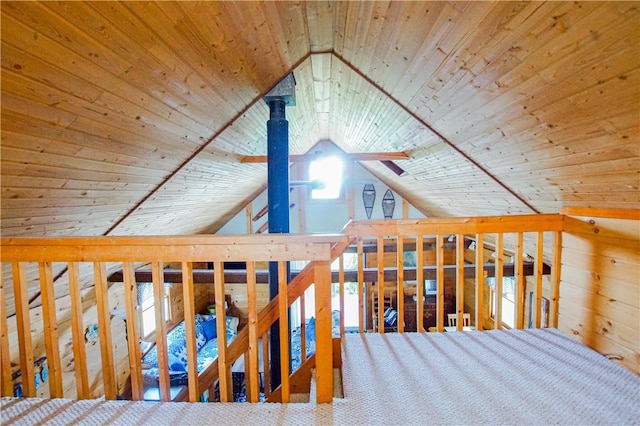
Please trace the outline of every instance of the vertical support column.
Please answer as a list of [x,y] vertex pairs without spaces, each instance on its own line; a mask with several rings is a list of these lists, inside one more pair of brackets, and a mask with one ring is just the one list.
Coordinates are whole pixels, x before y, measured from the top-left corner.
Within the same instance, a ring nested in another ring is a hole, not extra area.
[[484,292],[485,282],[484,259],[484,234],[478,233],[476,236],[476,251],[475,255],[476,265],[476,312],[475,325],[477,330],[484,330]]
[[559,291],[561,272],[562,250],[562,231],[555,231],[553,235],[554,236],[553,247],[553,259],[551,281],[551,299],[549,317],[549,326],[556,328],[558,327],[559,312]]
[[[288,138],[288,124],[285,113],[286,104],[283,97],[273,97],[268,100],[270,112],[270,118],[267,123],[267,133],[268,155],[267,159],[268,175],[268,219],[269,233],[289,233],[289,161]],[[272,390],[276,389],[281,383],[280,352],[280,326],[278,320],[271,326],[271,357],[271,382]],[[269,279],[270,299],[277,297],[279,279],[277,262],[269,262]],[[286,280],[289,281],[289,267],[287,262],[286,275]]]
[[331,303],[331,270],[329,261],[317,261],[314,269],[316,318],[316,382],[317,386],[316,399],[316,403],[330,403],[333,399],[333,357]]

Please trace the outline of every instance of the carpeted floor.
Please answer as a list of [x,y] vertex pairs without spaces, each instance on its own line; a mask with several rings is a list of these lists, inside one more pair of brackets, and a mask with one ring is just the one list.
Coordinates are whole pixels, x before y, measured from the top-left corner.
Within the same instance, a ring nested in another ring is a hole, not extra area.
[[640,424],[640,378],[556,330],[541,330],[444,333],[425,333],[345,335],[343,347],[343,383],[344,399],[335,399],[333,404],[316,405],[312,403],[278,404],[206,404],[106,401],[86,401],[23,399],[3,398],[0,421],[4,424],[212,424],[342,424],[346,425],[471,424]]

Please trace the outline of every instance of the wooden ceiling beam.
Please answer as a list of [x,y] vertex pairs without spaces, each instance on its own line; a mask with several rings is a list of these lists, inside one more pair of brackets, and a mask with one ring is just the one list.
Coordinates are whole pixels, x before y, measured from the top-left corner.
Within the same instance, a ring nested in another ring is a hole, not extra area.
[[[338,154],[347,161],[388,161],[409,159],[409,155],[405,152],[371,152],[369,153],[352,153]],[[292,155],[289,156],[289,162],[308,162],[316,160],[326,155],[324,154],[314,154]],[[241,163],[267,163],[267,155],[255,155],[253,156],[245,156],[241,158]]]

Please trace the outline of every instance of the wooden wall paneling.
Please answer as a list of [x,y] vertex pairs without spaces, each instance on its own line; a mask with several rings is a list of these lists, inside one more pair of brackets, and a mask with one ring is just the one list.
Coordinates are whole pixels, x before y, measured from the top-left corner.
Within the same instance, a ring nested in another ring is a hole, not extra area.
[[[246,291],[248,303],[248,321],[249,343],[249,350],[245,357],[248,368],[248,379],[247,390],[249,402],[259,402],[259,384],[258,375],[259,367],[258,363],[259,359],[258,353],[259,347],[257,328],[257,322],[258,304],[256,287],[255,268],[254,262],[247,262],[247,280]],[[265,385],[265,388],[269,387]]]
[[49,378],[49,390],[51,398],[63,398],[62,372],[60,358],[58,332],[58,328],[56,316],[56,306],[53,288],[53,275],[51,262],[39,262],[40,278],[40,282],[43,302],[42,306],[44,325],[43,331],[46,350]]
[[126,318],[131,319],[126,322],[129,368],[132,393],[132,400],[137,401],[144,399],[144,386],[142,377],[140,341],[139,324],[139,315],[136,309],[138,302],[138,292],[137,283],[135,279],[135,272],[133,263],[129,262],[124,262],[122,266],[124,280],[123,284],[124,288],[124,295]]
[[289,330],[288,306],[287,281],[287,263],[282,261],[278,263],[278,301],[279,321],[280,343],[281,390],[282,402],[286,403],[290,402],[290,373]]
[[476,243],[475,254],[476,275],[475,284],[475,326],[477,330],[484,330],[484,289],[486,282],[484,271],[480,266],[484,265],[484,234],[476,234],[475,245]]
[[181,266],[182,272],[182,285],[183,295],[184,317],[187,357],[187,364],[192,367],[188,369],[189,402],[198,402],[200,396],[198,391],[199,387],[197,363],[196,330],[195,317],[197,311],[195,304],[195,295],[193,279],[193,262],[183,261]]
[[111,331],[111,327],[109,303],[107,277],[105,264],[101,262],[94,262],[95,291],[98,316],[98,330],[100,337],[100,350],[102,365],[102,373],[105,399],[110,400],[115,400],[117,396],[117,383],[115,375],[115,366],[113,352],[113,343]]
[[6,397],[14,396],[11,362],[6,311],[7,307],[5,299],[5,294],[4,263],[0,263],[0,308],[2,309],[2,313],[0,313],[0,362],[2,385],[0,388],[1,396]]
[[22,374],[22,383],[23,393],[25,397],[36,397],[36,391],[34,377],[34,361],[30,317],[27,293],[27,282],[25,266],[23,262],[13,262],[12,265],[15,305],[17,322],[17,330],[19,347],[20,367]]
[[[218,346],[219,350],[218,355],[219,385],[221,402],[227,402],[232,401],[232,387],[230,366],[227,360],[226,321],[216,321],[217,332],[218,336]],[[224,269],[222,261],[214,261],[214,281],[215,295],[216,315],[226,318],[225,297]]]

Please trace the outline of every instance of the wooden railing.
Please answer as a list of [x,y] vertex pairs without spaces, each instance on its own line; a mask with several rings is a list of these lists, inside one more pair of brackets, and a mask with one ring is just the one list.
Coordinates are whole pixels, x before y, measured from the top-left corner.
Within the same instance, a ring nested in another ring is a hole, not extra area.
[[[436,331],[444,331],[446,313],[457,313],[456,328],[461,331],[463,324],[462,317],[465,310],[465,279],[473,282],[474,327],[483,330],[488,319],[496,329],[502,328],[502,297],[495,297],[493,306],[484,298],[486,277],[495,277],[495,295],[502,295],[502,279],[505,274],[514,277],[516,283],[515,328],[524,328],[525,273],[533,278],[534,306],[531,310],[534,327],[540,327],[543,296],[543,275],[550,274],[548,298],[549,302],[549,326],[557,327],[563,216],[554,214],[493,217],[366,221],[349,223],[343,231],[357,247],[358,328],[358,332],[373,331],[367,324],[366,318],[378,318],[372,329],[384,333],[385,292],[390,293],[385,283],[394,282],[392,302],[398,313],[397,331],[405,332],[405,292],[407,281],[421,283],[428,279],[436,281],[436,323],[431,328]],[[411,331],[425,332],[424,318],[425,286],[413,284],[417,327]],[[353,277],[355,271],[345,271],[341,260],[339,278],[341,301],[341,323],[344,332],[344,295],[345,275]],[[445,313],[445,282],[455,281],[455,307]],[[431,250],[435,252],[435,261],[427,265],[424,260],[425,241],[431,241]],[[415,251],[416,265],[405,266],[404,255],[405,251]],[[365,289],[377,294],[377,312],[370,312],[374,304],[365,295]],[[505,238],[509,241],[513,260],[505,265]],[[375,263],[367,262],[364,246],[374,249]],[[454,264],[445,264],[445,245],[451,246],[451,254]],[[550,269],[544,260],[545,253],[548,253]],[[391,262],[388,253],[395,253],[395,257]],[[495,258],[487,257],[488,252],[495,253]],[[545,251],[545,238],[549,241]],[[466,260],[472,255],[473,262]],[[367,306],[370,313],[365,316]]]
[[[66,262],[71,303],[75,378],[78,399],[93,398],[89,391],[82,304],[79,265],[91,264],[96,296],[102,379],[105,399],[117,399],[117,381],[114,363],[107,276],[107,269],[122,268],[126,309],[126,327],[133,400],[140,400],[143,396],[138,324],[135,264],[151,264],[154,291],[160,396],[163,401],[170,400],[166,329],[163,305],[163,263],[181,263],[188,365],[197,365],[196,352],[195,309],[192,262],[213,262],[216,310],[220,317],[225,317],[223,261],[247,262],[247,289],[250,306],[248,324],[230,344],[226,340],[225,321],[217,321],[219,354],[215,363],[199,374],[194,367],[188,369],[188,400],[198,402],[201,392],[212,390],[214,381],[218,381],[221,401],[230,401],[232,396],[230,367],[242,353],[248,352],[249,364],[254,372],[249,374],[251,399],[257,397],[257,358],[258,340],[279,317],[282,331],[287,327],[287,307],[306,290],[311,283],[315,283],[317,356],[317,402],[331,402],[333,395],[333,382],[330,298],[330,262],[338,248],[345,246],[348,238],[338,235],[260,235],[252,236],[108,237],[80,238],[2,238],[1,262],[10,263],[19,349],[19,360],[24,396],[35,397],[33,333],[43,333],[46,348],[50,397],[64,397],[54,293],[53,262]],[[256,261],[278,262],[280,295],[258,314],[256,304],[254,265]],[[5,298],[6,291],[4,281],[0,287],[0,302],[4,312],[0,317],[1,331],[3,396],[13,396],[13,391]],[[41,292],[44,330],[32,330],[29,306],[27,270],[35,268],[40,272],[35,288]],[[310,261],[308,267],[287,286],[284,269],[288,260]],[[288,365],[288,331],[281,334],[282,366]],[[283,374],[283,398],[288,398],[287,374]]]
[[[58,272],[58,281],[68,279],[72,318],[75,382],[78,399],[98,397],[89,390],[80,282],[87,280],[95,287],[102,375],[105,398],[115,400],[118,391],[111,332],[107,272],[122,269],[122,279],[124,287],[128,356],[133,400],[143,399],[143,392],[138,327],[136,265],[150,265],[154,290],[160,390],[161,400],[170,400],[166,330],[162,299],[164,278],[163,264],[173,261],[181,264],[188,365],[196,365],[194,279],[193,262],[213,262],[215,298],[218,315],[225,316],[225,279],[223,261],[246,262],[248,323],[231,342],[226,342],[225,321],[218,321],[219,354],[216,361],[199,374],[195,369],[188,369],[188,386],[176,399],[198,401],[201,394],[218,383],[221,402],[232,399],[231,365],[244,354],[248,375],[248,399],[256,402],[258,397],[258,339],[262,338],[267,361],[267,332],[280,318],[281,370],[289,372],[287,308],[302,296],[311,283],[315,284],[317,402],[330,402],[333,397],[333,376],[331,330],[331,282],[339,283],[341,299],[341,332],[344,332],[344,285],[347,280],[358,280],[358,332],[369,331],[366,320],[365,282],[376,290],[379,298],[385,294],[385,282],[395,281],[396,305],[400,320],[405,316],[404,296],[406,281],[436,279],[437,320],[434,329],[443,332],[445,313],[445,282],[448,276],[455,280],[455,310],[459,330],[462,326],[465,280],[474,280],[475,328],[482,330],[487,318],[484,285],[486,275],[496,276],[495,293],[501,295],[502,277],[506,270],[504,263],[505,240],[514,248],[511,272],[517,281],[516,327],[523,328],[525,249],[533,256],[534,326],[540,327],[545,253],[551,262],[550,297],[550,326],[557,325],[562,215],[532,215],[526,216],[375,221],[349,223],[340,235],[185,236],[175,237],[3,238],[1,261],[10,267],[19,350],[19,361],[25,397],[35,397],[33,332],[43,334],[49,371],[50,397],[64,397],[55,305],[53,262],[65,262],[67,271]],[[281,273],[291,259],[311,262],[288,285],[283,278],[279,283],[279,296],[257,312],[255,261],[276,261]],[[1,331],[3,396],[13,395],[6,314],[0,316]],[[35,288],[42,296],[43,330],[32,330],[29,301]],[[344,270],[343,251],[355,243],[358,261],[356,270]],[[424,265],[425,240],[434,241],[435,265]],[[445,247],[451,235],[455,240],[455,264],[445,264]],[[365,246],[370,242],[374,245],[377,258],[374,266],[365,264]],[[501,328],[501,297],[495,297],[493,328]],[[424,286],[416,285],[416,311],[422,314],[424,306]],[[379,299],[376,329],[384,333],[384,303]],[[288,374],[282,374],[281,399],[287,403],[289,396]],[[416,251],[416,266],[405,266],[404,252]],[[0,305],[5,311],[6,279],[0,287]],[[339,269],[333,279],[329,264],[340,256]],[[395,264],[388,265],[384,254],[392,252],[396,249]],[[486,249],[497,254],[493,264],[485,262]],[[422,315],[417,314],[417,331],[425,331]],[[28,280],[27,271],[38,270],[38,279]],[[90,268],[90,278],[81,273],[88,264]],[[544,240],[547,235],[553,240],[546,250]],[[397,332],[407,331],[399,320]],[[464,262],[472,254],[474,262]],[[476,251],[467,245],[472,240]]]

